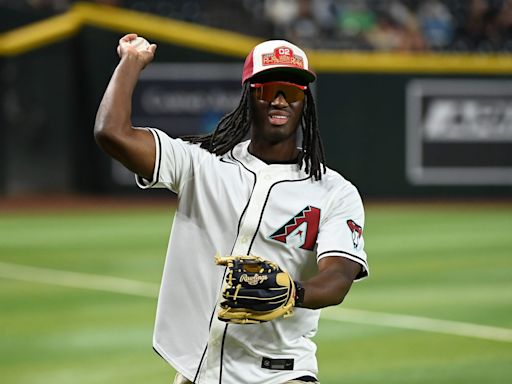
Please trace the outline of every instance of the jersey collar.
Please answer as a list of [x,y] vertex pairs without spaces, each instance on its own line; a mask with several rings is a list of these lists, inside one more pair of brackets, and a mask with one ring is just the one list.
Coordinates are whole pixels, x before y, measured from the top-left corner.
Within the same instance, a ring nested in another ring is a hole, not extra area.
[[231,157],[242,164],[249,170],[256,174],[261,173],[271,173],[276,175],[280,175],[284,178],[294,180],[307,178],[308,174],[304,172],[304,167],[300,168],[298,164],[268,164],[251,154],[248,149],[251,140],[247,140],[236,145],[231,152]]

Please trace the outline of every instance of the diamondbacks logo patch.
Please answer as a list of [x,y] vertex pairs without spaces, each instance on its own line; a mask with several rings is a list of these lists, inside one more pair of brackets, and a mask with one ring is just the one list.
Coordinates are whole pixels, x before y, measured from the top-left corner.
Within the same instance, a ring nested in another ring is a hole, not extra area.
[[320,209],[309,205],[288,221],[285,225],[269,236],[269,238],[286,244],[291,247],[304,249],[312,251],[315,246],[318,234],[320,218]]
[[363,231],[362,227],[357,224],[352,220],[347,220],[347,224],[352,234],[352,238],[354,249],[357,249],[360,243],[361,238],[363,233]]

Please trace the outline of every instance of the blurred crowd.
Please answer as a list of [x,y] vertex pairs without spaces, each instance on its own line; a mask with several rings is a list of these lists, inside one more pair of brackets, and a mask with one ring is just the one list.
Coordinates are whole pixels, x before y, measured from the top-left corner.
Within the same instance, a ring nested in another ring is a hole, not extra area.
[[[512,52],[512,0],[215,0],[155,0],[151,1],[131,0],[93,0],[92,2],[127,8],[235,31],[263,38],[284,38],[309,47],[331,49],[407,51],[441,50],[456,51],[479,51],[484,52],[501,51]],[[66,10],[75,0],[0,0],[0,5],[26,6],[42,10],[58,12]]]
[[405,51],[430,50],[483,51],[512,51],[512,0],[375,0],[371,1],[341,0],[266,0],[264,4],[264,14],[272,21],[276,33],[284,35],[293,40],[306,42],[310,45],[329,48],[394,50]]

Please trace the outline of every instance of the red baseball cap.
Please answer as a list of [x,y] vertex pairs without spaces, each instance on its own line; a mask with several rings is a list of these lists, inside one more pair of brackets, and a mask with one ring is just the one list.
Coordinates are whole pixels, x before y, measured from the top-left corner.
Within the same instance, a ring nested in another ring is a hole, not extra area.
[[315,73],[309,69],[308,59],[304,51],[296,45],[284,40],[270,40],[261,43],[254,47],[247,57],[243,69],[242,80],[242,84],[256,75],[262,73],[266,73],[283,72],[292,74],[299,77],[306,84],[315,81],[316,77]]

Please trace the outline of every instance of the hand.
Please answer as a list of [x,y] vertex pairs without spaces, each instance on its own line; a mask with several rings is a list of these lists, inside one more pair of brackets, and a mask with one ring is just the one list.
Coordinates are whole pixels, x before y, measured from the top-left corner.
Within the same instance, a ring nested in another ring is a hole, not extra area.
[[142,69],[154,59],[155,52],[157,47],[156,44],[150,44],[150,46],[143,50],[139,51],[134,46],[129,43],[133,40],[139,35],[132,33],[124,36],[119,40],[119,44],[117,48],[117,53],[121,59],[129,57],[135,58],[141,65]]
[[295,284],[290,275],[276,264],[268,260],[253,255],[220,257],[220,255],[216,255],[216,264],[228,267],[222,294],[224,300],[220,303],[219,320],[231,323],[242,324],[252,324],[266,322],[283,316],[287,317],[292,315],[295,302]]

